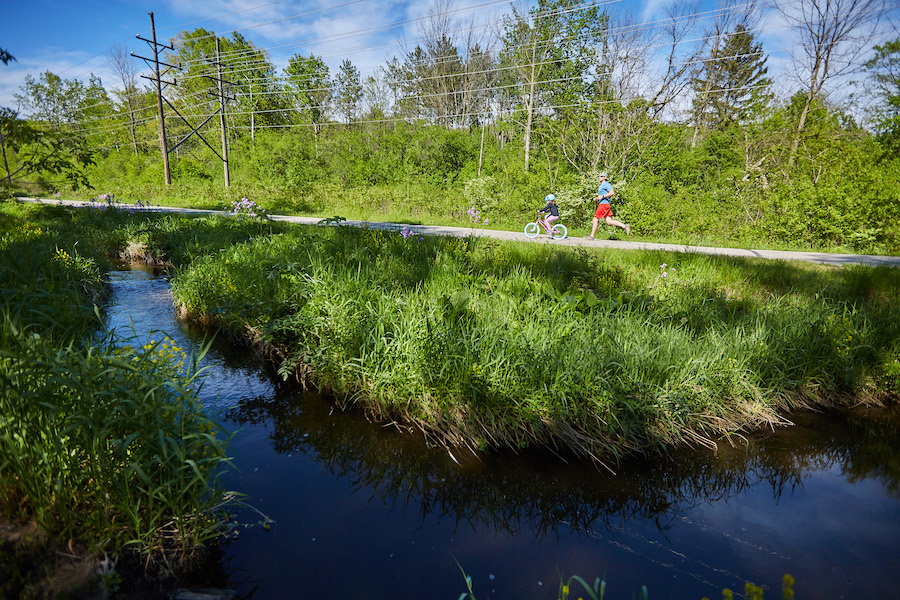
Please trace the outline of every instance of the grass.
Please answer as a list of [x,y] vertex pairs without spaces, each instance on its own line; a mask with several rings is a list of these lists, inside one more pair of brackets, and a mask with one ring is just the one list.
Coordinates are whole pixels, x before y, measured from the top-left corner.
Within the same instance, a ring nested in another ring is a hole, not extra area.
[[785,423],[784,412],[797,407],[882,400],[896,396],[895,366],[898,359],[897,270],[869,267],[831,268],[656,252],[588,251],[469,238],[407,237],[401,233],[359,229],[297,227],[199,258],[173,279],[173,291],[184,315],[264,347],[280,365],[281,374],[334,394],[340,401],[364,405],[375,418],[410,422],[444,444],[483,449],[537,444],[572,450],[602,460],[629,452],[687,443],[711,445],[745,430]]
[[18,207],[32,227],[41,227],[43,217],[57,222],[52,238],[65,251],[128,256],[170,266],[174,271],[173,290],[183,316],[221,330],[244,343],[255,344],[277,362],[282,376],[332,393],[341,402],[363,405],[374,418],[402,421],[419,428],[440,443],[480,449],[542,445],[567,449],[607,462],[625,453],[682,444],[714,445],[750,429],[780,425],[791,408],[839,403],[878,402],[897,397],[899,271],[884,267],[834,267],[652,251],[568,248],[467,237],[439,237],[345,227],[294,226],[257,219],[130,214],[110,210],[82,211],[45,207]]
[[19,522],[33,522],[57,541],[76,540],[92,553],[132,551],[156,572],[171,573],[188,567],[203,554],[206,544],[227,532],[230,509],[239,499],[221,488],[217,479],[230,465],[227,434],[199,404],[197,356],[188,356],[164,338],[137,346],[103,332],[100,311],[107,291],[104,282],[108,254],[114,255],[149,228],[166,239],[167,228],[153,229],[154,221],[112,210],[75,212],[65,209],[6,206],[0,212],[0,481],[0,514],[14,515]]

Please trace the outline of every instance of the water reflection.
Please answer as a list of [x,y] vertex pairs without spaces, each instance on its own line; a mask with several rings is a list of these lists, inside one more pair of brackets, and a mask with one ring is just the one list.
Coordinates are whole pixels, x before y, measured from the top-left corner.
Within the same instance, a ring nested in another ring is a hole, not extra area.
[[836,469],[851,479],[877,479],[891,495],[896,495],[900,464],[893,449],[900,447],[900,422],[895,411],[884,410],[815,417],[797,415],[801,426],[751,438],[745,446],[721,448],[718,453],[692,450],[677,451],[665,457],[625,461],[613,475],[579,459],[566,462],[544,451],[471,457],[459,464],[443,450],[428,448],[418,436],[370,424],[357,412],[338,413],[327,400],[310,395],[301,396],[285,393],[248,399],[227,413],[227,418],[238,425],[271,422],[270,440],[277,453],[305,453],[327,467],[333,475],[351,480],[355,490],[367,490],[391,507],[416,505],[423,521],[429,514],[453,521],[454,525],[512,533],[528,530],[539,538],[557,534],[560,528],[578,534],[596,534],[598,528],[618,527],[630,519],[652,519],[662,531],[682,512],[696,505],[728,501],[744,493],[748,487],[769,486],[775,504],[786,493],[792,493],[803,485],[804,477],[813,472]]
[[[798,598],[891,597],[895,592],[893,569],[900,537],[900,506],[897,489],[900,476],[900,410],[866,410],[837,415],[793,414],[797,426],[752,437],[746,446],[720,448],[718,453],[684,450],[653,459],[624,461],[613,475],[590,464],[540,451],[467,457],[427,446],[421,436],[368,422],[360,411],[341,412],[326,398],[298,392],[276,381],[247,348],[233,347],[220,338],[206,356],[202,400],[235,432],[236,472],[227,485],[250,495],[249,502],[277,521],[271,532],[251,527],[228,547],[221,566],[242,597],[297,598],[299,576],[304,597],[455,598],[465,589],[456,559],[474,579],[477,598],[554,598],[559,573],[607,577],[616,588],[610,597],[627,597],[635,585],[647,584],[652,597],[717,598],[722,587],[741,589],[745,580],[775,587],[785,571],[798,577]],[[161,329],[188,351],[203,343],[207,333],[186,328],[175,320],[167,283],[148,272],[115,273],[116,300],[107,312],[110,324],[145,334]]]

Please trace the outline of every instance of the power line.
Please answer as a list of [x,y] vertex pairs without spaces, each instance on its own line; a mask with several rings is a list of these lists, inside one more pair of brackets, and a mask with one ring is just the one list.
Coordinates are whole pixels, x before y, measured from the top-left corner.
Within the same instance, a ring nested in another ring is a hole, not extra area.
[[[653,22],[627,26],[616,29],[611,29],[610,32],[618,33],[630,31],[647,31],[659,26],[660,23],[670,23],[670,20],[662,20]],[[510,69],[519,68],[531,65],[537,65],[542,63],[522,63],[520,64],[515,64],[509,67],[504,67],[481,71],[459,73],[460,76],[472,76],[482,74],[496,74],[501,72],[505,69]],[[429,78],[423,78],[400,80],[399,83],[411,84],[432,79],[438,79],[443,76],[440,75]],[[259,93],[262,95],[283,95],[289,93],[284,90],[277,90],[275,91],[265,91]],[[424,99],[435,95],[420,95],[418,96],[407,96],[403,98],[409,100]],[[716,14],[720,11],[707,11],[702,13],[694,13],[686,16],[698,16],[705,15]],[[697,64],[701,60],[685,61],[675,64],[679,66],[683,66],[691,64]],[[254,51],[261,52],[266,52],[266,48],[254,48],[245,53],[253,55]],[[699,42],[710,38],[693,38],[695,39],[685,41]],[[441,60],[449,58],[448,57],[430,57],[434,60]],[[238,51],[233,55],[238,56],[242,55],[246,52]],[[244,72],[251,70],[249,66],[241,71],[237,71],[237,73]],[[598,3],[590,2],[581,6],[591,6]],[[196,94],[184,98],[196,98]],[[359,30],[355,32],[350,33],[357,33],[367,31],[365,30]],[[650,49],[662,46],[659,45],[655,46],[649,46]],[[741,6],[751,5],[756,3],[751,2]],[[733,7],[727,10],[734,11],[737,9]],[[311,88],[306,91],[313,91],[317,88]],[[430,17],[421,17],[417,19],[424,19]],[[439,14],[449,14],[450,10],[444,13]],[[755,31],[761,31],[766,30],[763,28]],[[780,52],[786,50],[778,50],[774,52]],[[257,80],[249,80],[248,83],[252,82]],[[332,89],[332,86],[323,89]],[[723,57],[723,61],[729,57]],[[701,59],[707,61],[713,59]],[[772,52],[767,53],[771,56]],[[492,2],[487,4],[496,4]],[[246,11],[237,11],[241,13]],[[669,47],[668,43],[665,47]],[[375,73],[379,72],[376,69]],[[347,4],[354,4],[352,2]]]

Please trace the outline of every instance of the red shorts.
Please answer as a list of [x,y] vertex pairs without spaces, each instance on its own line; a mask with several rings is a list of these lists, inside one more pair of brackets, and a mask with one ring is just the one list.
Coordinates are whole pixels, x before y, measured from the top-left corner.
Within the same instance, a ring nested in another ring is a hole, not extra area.
[[610,217],[614,216],[611,210],[611,204],[606,203],[599,204],[594,216],[598,219],[603,219],[608,216]]

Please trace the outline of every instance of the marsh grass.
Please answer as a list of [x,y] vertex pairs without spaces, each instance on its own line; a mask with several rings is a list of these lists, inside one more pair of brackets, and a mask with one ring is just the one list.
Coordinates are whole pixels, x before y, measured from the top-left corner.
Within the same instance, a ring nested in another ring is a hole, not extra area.
[[363,406],[374,418],[397,421],[422,430],[437,443],[480,449],[542,445],[607,461],[625,453],[687,443],[708,445],[739,439],[742,431],[785,424],[792,409],[825,405],[885,401],[896,397],[900,386],[900,270],[860,266],[842,268],[663,252],[578,249],[468,237],[437,237],[342,226],[291,226],[259,219],[187,218],[153,214],[123,215],[113,211],[29,211],[12,227],[52,227],[55,243],[68,252],[119,254],[129,244],[146,247],[145,260],[171,268],[173,289],[182,316],[220,330],[271,357],[282,376],[331,393],[341,404]]
[[13,206],[0,211],[0,475],[0,512],[35,522],[58,539],[85,542],[93,552],[135,550],[147,564],[171,573],[188,565],[203,552],[205,544],[225,533],[230,509],[240,499],[222,490],[217,477],[231,464],[227,452],[229,437],[198,402],[198,356],[189,357],[165,339],[134,346],[103,331],[100,310],[105,293],[106,254],[113,254],[136,230],[160,221],[102,211],[32,210]]
[[852,266],[841,270],[654,252],[597,252],[470,238],[407,236],[398,231],[298,227],[279,235],[251,241],[196,260],[173,280],[174,294],[186,316],[235,333],[268,350],[285,378],[293,377],[367,409],[375,418],[402,421],[420,428],[437,442],[477,449],[542,444],[607,460],[620,454],[686,443],[712,446],[745,430],[785,424],[788,410],[816,405],[879,400],[893,392],[878,387],[898,358],[897,271]]

